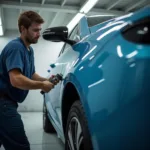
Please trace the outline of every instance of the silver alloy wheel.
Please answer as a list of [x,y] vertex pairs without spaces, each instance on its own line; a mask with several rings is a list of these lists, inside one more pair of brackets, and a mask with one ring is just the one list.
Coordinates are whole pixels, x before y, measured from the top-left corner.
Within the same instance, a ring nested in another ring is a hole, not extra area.
[[79,121],[76,117],[73,117],[70,122],[69,125],[67,133],[68,134],[67,145],[68,148],[66,149],[71,150],[83,150],[83,145],[84,147],[83,140],[84,139],[82,130],[81,125]]

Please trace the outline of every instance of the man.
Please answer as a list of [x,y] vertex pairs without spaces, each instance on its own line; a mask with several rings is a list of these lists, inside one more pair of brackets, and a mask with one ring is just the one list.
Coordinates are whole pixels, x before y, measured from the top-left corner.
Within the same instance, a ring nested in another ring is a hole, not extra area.
[[[3,50],[0,56],[0,145],[2,144],[6,150],[30,150],[29,143],[24,130],[24,126],[20,116],[17,111],[18,103],[23,102],[27,95],[29,90],[40,89],[45,92],[49,92],[54,86],[53,84],[49,82],[46,78],[41,77],[35,72],[34,61],[34,57],[33,50],[30,44],[36,44],[40,36],[41,24],[45,22],[38,14],[32,11],[28,11],[21,14],[18,21],[18,25],[20,33],[20,37],[8,43]],[[59,82],[57,80],[56,84]]]

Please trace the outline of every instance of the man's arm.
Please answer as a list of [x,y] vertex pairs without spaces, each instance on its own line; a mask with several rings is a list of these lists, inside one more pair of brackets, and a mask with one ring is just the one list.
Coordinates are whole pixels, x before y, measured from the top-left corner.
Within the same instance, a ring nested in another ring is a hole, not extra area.
[[40,76],[36,73],[35,72],[32,76],[32,80],[37,81],[46,81],[47,80],[48,82],[48,79]]
[[34,81],[28,78],[21,74],[20,70],[18,69],[14,69],[10,71],[9,72],[10,81],[12,85],[13,86],[20,89],[25,90],[40,89],[41,89],[45,92],[50,92],[48,91],[54,87],[54,85],[48,81]]

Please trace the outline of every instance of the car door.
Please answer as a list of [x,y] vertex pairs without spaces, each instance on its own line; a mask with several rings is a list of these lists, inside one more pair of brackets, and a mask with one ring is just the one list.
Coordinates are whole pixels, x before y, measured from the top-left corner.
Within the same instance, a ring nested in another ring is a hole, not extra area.
[[[56,75],[54,74],[62,73],[60,74],[64,75],[66,69],[68,69],[70,64],[77,58],[77,54],[72,48],[69,44],[65,43],[61,51],[57,60],[53,66],[55,67],[51,70],[51,74]],[[51,114],[52,118],[59,129],[62,127],[61,114],[61,97],[60,93],[63,81],[62,82],[58,82],[60,83],[54,87],[56,88],[52,89],[47,95],[49,100],[50,98],[49,104],[50,116]],[[78,24],[73,30],[68,38],[74,40],[78,42],[80,39],[78,27]]]

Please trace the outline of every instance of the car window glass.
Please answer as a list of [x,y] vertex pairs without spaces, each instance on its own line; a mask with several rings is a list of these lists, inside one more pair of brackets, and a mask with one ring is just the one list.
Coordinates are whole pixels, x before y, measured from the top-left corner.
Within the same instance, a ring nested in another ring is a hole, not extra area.
[[91,27],[101,23],[105,22],[114,18],[116,17],[114,16],[90,16],[88,17],[87,18],[88,26]]
[[69,38],[70,39],[75,41],[78,42],[80,41],[80,37],[78,25],[73,29],[73,30],[70,35]]
[[[70,41],[71,40],[75,40],[73,41],[79,42],[80,40],[80,36],[78,26],[78,24],[72,31],[69,36]],[[62,49],[59,55],[59,57],[62,53],[66,52],[64,51],[66,50],[71,46],[68,44],[66,42]]]
[[60,56],[61,55],[63,50],[64,50],[66,44],[64,44],[58,56],[59,58]]

